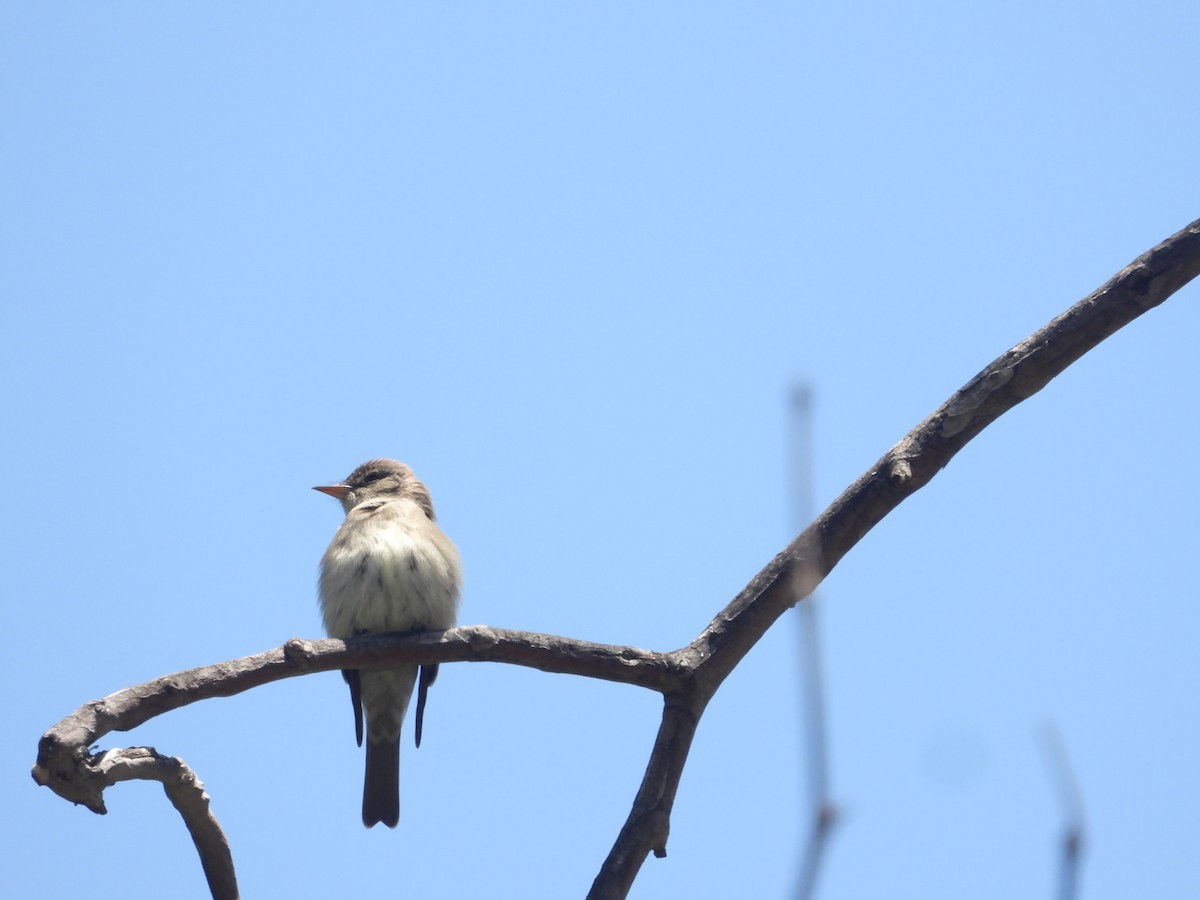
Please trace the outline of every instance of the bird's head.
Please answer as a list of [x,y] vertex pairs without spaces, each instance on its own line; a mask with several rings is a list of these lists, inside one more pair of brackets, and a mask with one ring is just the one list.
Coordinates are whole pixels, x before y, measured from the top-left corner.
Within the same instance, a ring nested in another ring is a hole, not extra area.
[[313,487],[318,491],[338,499],[347,513],[364,502],[376,499],[410,499],[419,504],[431,520],[435,519],[431,497],[427,488],[413,473],[409,466],[399,461],[388,459],[373,459],[359,466],[343,482]]

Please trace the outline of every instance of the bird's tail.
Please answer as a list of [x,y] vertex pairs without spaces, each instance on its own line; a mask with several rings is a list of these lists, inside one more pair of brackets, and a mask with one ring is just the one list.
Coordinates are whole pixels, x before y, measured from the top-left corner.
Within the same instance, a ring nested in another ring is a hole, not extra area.
[[363,824],[369,828],[380,822],[394,829],[399,822],[399,739],[375,742],[368,738],[366,745],[366,762],[362,811]]

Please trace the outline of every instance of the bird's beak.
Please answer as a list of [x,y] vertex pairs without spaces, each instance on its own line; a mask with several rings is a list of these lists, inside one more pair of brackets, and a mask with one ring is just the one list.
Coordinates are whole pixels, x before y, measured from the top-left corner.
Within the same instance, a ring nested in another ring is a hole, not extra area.
[[341,500],[350,492],[350,487],[344,484],[333,484],[335,485],[315,486],[313,489],[335,498]]

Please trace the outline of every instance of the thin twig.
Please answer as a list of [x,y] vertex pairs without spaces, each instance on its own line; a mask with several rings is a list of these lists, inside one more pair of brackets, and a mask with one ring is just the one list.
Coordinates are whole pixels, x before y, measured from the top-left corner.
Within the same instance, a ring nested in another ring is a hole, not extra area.
[[1058,891],[1058,900],[1073,900],[1077,897],[1080,872],[1086,837],[1086,821],[1082,794],[1067,752],[1065,743],[1057,726],[1051,723],[1043,727],[1040,734],[1042,748],[1051,780],[1057,791],[1063,812],[1063,820]]
[[[830,798],[828,752],[828,736],[826,724],[823,668],[818,611],[820,604],[815,593],[797,608],[801,645],[804,739],[808,776],[808,794],[810,815],[808,836],[801,853],[796,895],[799,900],[810,900],[814,895],[821,866],[837,817],[837,810]],[[793,480],[794,517],[798,528],[810,520],[812,503],[812,391],[808,385],[798,385],[792,391],[792,449],[789,469]]]

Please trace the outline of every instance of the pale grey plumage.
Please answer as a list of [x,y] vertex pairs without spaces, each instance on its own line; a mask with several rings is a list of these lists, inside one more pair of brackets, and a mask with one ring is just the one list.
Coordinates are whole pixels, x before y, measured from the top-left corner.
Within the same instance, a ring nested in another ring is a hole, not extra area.
[[[430,493],[404,463],[379,458],[360,465],[343,483],[315,488],[340,500],[347,515],[321,561],[319,588],[324,625],[329,636],[347,637],[359,634],[444,629],[455,625],[461,581],[461,566],[457,550],[436,523]],[[361,744],[360,704],[366,719],[367,757],[363,803],[363,822],[369,827],[380,821],[393,828],[399,820],[399,736],[417,676],[417,665],[343,673],[351,687]],[[437,666],[424,666],[421,696],[437,675]],[[419,741],[422,704],[418,704],[417,736]]]

